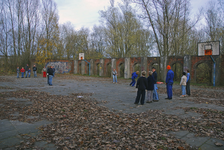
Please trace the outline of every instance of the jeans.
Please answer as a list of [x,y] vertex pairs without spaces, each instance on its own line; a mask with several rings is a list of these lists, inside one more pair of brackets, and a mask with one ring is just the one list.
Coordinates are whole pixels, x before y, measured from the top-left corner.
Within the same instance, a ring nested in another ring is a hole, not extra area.
[[52,85],[53,75],[49,75],[49,85]]
[[167,83],[166,87],[167,85],[167,95],[169,99],[172,99],[172,89],[173,83]]
[[135,99],[135,104],[138,104],[140,99],[141,96],[141,102],[140,100],[141,105],[143,105],[145,100],[145,90],[139,90],[138,88],[137,94],[136,101]]
[[21,77],[24,78],[24,72],[21,72]]
[[190,81],[189,81],[185,84],[187,84],[186,87],[186,94],[190,96]]
[[130,84],[131,86],[135,86],[136,81],[134,80],[136,79],[132,78],[132,82]]
[[153,98],[153,100],[159,100],[158,94],[157,91],[157,84],[154,84]]
[[29,73],[29,79],[31,74],[29,71],[28,75]]
[[27,78],[28,71],[25,71],[25,77]]
[[113,82],[116,83],[117,83],[117,75],[113,75]]
[[33,71],[34,75],[34,77],[37,77],[36,71]]
[[19,78],[19,73],[17,73],[17,78]]
[[186,85],[181,85],[182,93],[182,95],[186,95]]

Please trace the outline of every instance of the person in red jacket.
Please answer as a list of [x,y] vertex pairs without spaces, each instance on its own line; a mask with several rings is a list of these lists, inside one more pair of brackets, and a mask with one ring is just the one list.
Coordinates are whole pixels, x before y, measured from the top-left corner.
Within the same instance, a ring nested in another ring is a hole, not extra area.
[[20,70],[22,77],[23,78],[24,78],[24,74],[25,70],[23,66],[21,70]]

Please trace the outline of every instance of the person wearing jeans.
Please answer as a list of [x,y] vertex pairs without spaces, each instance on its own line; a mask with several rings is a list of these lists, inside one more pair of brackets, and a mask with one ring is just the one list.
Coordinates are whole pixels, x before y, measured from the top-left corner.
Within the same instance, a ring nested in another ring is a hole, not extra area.
[[37,72],[36,74],[37,68],[34,64],[33,70],[34,76],[35,77],[37,77]]
[[156,68],[152,67],[153,74],[152,74],[154,78],[155,81],[153,93],[153,101],[158,102],[159,100],[158,94],[157,91],[157,75]]
[[182,75],[180,83],[182,91],[182,95],[179,97],[185,97],[186,95],[186,85],[187,79],[186,74],[187,73],[183,72],[183,77]]
[[53,70],[52,65],[48,70],[48,72],[47,72],[49,76],[49,85],[52,86],[53,74]]
[[29,68],[28,63],[25,68],[25,78],[27,78],[27,76]]
[[113,83],[117,83],[117,71],[115,69],[112,71],[113,77]]

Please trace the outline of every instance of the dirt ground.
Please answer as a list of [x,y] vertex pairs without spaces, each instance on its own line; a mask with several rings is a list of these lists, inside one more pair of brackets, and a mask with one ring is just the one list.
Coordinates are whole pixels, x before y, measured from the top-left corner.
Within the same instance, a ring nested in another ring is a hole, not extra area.
[[[208,148],[223,149],[224,133],[224,88],[204,88],[191,86],[191,97],[180,98],[181,92],[180,86],[176,85],[173,86],[173,100],[165,100],[166,94],[166,90],[165,85],[158,85],[159,101],[143,105],[135,105],[134,102],[136,95],[136,88],[129,86],[130,80],[122,79],[118,79],[118,84],[113,84],[111,78],[81,76],[75,75],[57,75],[53,79],[53,86],[49,86],[46,79],[39,76],[36,78],[20,78],[18,79],[14,76],[0,76],[0,120],[5,121],[16,121],[31,124],[45,120],[49,123],[38,127],[38,133],[34,136],[30,136],[30,132],[24,134],[18,132],[18,143],[7,145],[6,141],[12,140],[12,138],[4,138],[5,128],[0,129],[0,149],[14,148],[19,149],[51,149],[40,145],[36,142],[45,142],[53,145],[52,149],[196,149],[201,148],[202,150]],[[176,133],[183,133],[188,132],[179,138]],[[15,139],[15,134],[11,136]],[[211,144],[210,140],[215,140]],[[189,137],[192,133],[194,135]]]

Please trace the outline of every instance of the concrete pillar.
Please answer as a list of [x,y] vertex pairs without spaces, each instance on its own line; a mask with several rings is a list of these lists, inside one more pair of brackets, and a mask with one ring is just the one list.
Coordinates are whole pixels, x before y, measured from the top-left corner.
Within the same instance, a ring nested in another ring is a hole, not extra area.
[[[143,70],[147,72],[147,68],[148,70],[147,65],[147,57],[141,57],[141,71],[143,71]],[[140,73],[141,73],[141,72],[140,71]]]
[[74,60],[74,74],[77,74],[78,72],[78,60]]
[[81,73],[82,75],[85,74],[85,61],[83,59],[81,62]]
[[160,57],[160,68],[161,74],[161,78],[164,82],[166,80],[167,68],[166,70],[168,57],[166,56],[162,56],[164,57]]
[[[111,59],[111,66],[112,70],[111,72],[111,76],[112,78],[112,73],[113,69],[116,69],[116,59]],[[119,71],[117,70],[116,70],[117,72]]]
[[125,64],[124,75],[125,80],[126,79],[130,78],[130,58],[125,58],[125,62],[124,66]]
[[94,73],[94,60],[92,58],[90,61],[91,68],[90,69],[90,75],[93,75]]
[[103,72],[104,68],[103,70],[104,64],[104,59],[100,59],[100,65],[99,72],[99,76],[103,76]]
[[184,55],[184,62],[183,67],[183,71],[187,72],[187,70],[191,71],[191,56],[190,55],[186,55],[185,57]]

